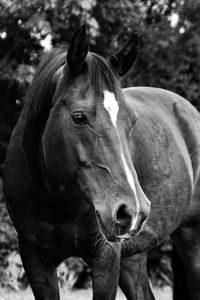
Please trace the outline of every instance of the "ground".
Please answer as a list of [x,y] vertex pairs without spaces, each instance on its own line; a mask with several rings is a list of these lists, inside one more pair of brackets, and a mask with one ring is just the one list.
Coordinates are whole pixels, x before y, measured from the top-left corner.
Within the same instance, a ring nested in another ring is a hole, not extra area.
[[[61,289],[61,296],[60,300],[85,300],[92,299],[92,291],[89,287],[89,289],[83,289],[70,291],[66,289]],[[4,290],[0,290],[0,300],[34,300],[32,293],[31,293],[30,289],[26,289],[28,290],[17,292],[9,292]],[[156,300],[172,300],[172,295],[171,288],[169,287],[165,287],[162,289],[154,288],[154,293],[156,297]],[[124,296],[120,290],[118,290],[118,292],[116,300],[125,300]]]

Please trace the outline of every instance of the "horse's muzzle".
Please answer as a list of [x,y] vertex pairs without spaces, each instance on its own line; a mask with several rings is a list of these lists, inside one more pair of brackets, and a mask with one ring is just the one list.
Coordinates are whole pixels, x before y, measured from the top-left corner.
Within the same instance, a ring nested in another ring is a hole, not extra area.
[[[108,219],[103,216],[99,211],[96,211],[97,221],[101,232],[106,239],[111,242],[119,242],[122,240],[127,240],[137,234],[136,229],[131,231],[132,219],[130,216],[125,214],[123,217],[124,218],[120,217],[120,223],[119,220],[117,222],[115,221],[111,218]],[[140,229],[142,225],[137,229],[138,233]]]
[[100,212],[101,211],[96,210],[96,214],[99,227],[101,232],[108,241],[113,242],[119,242],[122,240],[127,240],[131,238],[132,238],[140,233],[145,223],[147,222],[148,218],[148,214],[143,212],[138,213],[140,214],[135,215],[133,211],[125,204],[122,204],[118,206],[118,207],[115,211],[115,212],[114,216],[109,216],[108,214]]

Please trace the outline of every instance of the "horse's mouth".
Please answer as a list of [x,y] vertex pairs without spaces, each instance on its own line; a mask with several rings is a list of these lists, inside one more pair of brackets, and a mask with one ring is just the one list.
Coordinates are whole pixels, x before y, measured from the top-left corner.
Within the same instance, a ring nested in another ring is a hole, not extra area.
[[127,240],[131,239],[131,234],[129,233],[125,233],[127,234],[120,235],[115,237],[117,238],[121,241],[122,240]]
[[99,212],[96,212],[97,220],[101,234],[105,237],[105,239],[109,241],[110,242],[122,242],[122,241],[131,239],[131,235],[130,233],[126,233],[121,235],[120,234],[118,235],[114,235],[110,232],[108,230],[105,225]]
[[114,241],[117,242],[127,241],[137,236],[142,230],[142,226],[140,229],[136,231],[137,230],[133,230],[129,232],[122,235],[113,236],[113,238],[117,239]]

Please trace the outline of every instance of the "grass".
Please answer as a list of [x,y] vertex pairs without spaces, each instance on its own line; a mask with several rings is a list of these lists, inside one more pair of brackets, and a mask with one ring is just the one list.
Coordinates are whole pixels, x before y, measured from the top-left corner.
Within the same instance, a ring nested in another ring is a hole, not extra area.
[[[64,299],[73,300],[85,300],[92,299],[92,291],[90,287],[89,289],[71,290],[73,291],[66,289],[61,289],[60,294],[60,300],[66,300]],[[13,291],[0,290],[0,300],[34,300],[34,298],[30,289],[29,288],[24,291],[15,292]],[[164,287],[163,289],[153,288],[154,293],[156,298],[156,300],[172,300],[172,295],[170,287]],[[119,288],[116,300],[126,300],[126,299]]]

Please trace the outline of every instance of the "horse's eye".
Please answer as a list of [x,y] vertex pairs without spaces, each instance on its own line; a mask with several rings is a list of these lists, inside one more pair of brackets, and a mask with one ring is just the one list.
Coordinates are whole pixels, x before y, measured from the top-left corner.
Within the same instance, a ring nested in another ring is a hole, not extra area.
[[75,112],[77,113],[73,113],[72,116],[72,120],[75,125],[83,125],[87,123],[88,123],[87,120],[87,118],[85,114],[81,112]]

